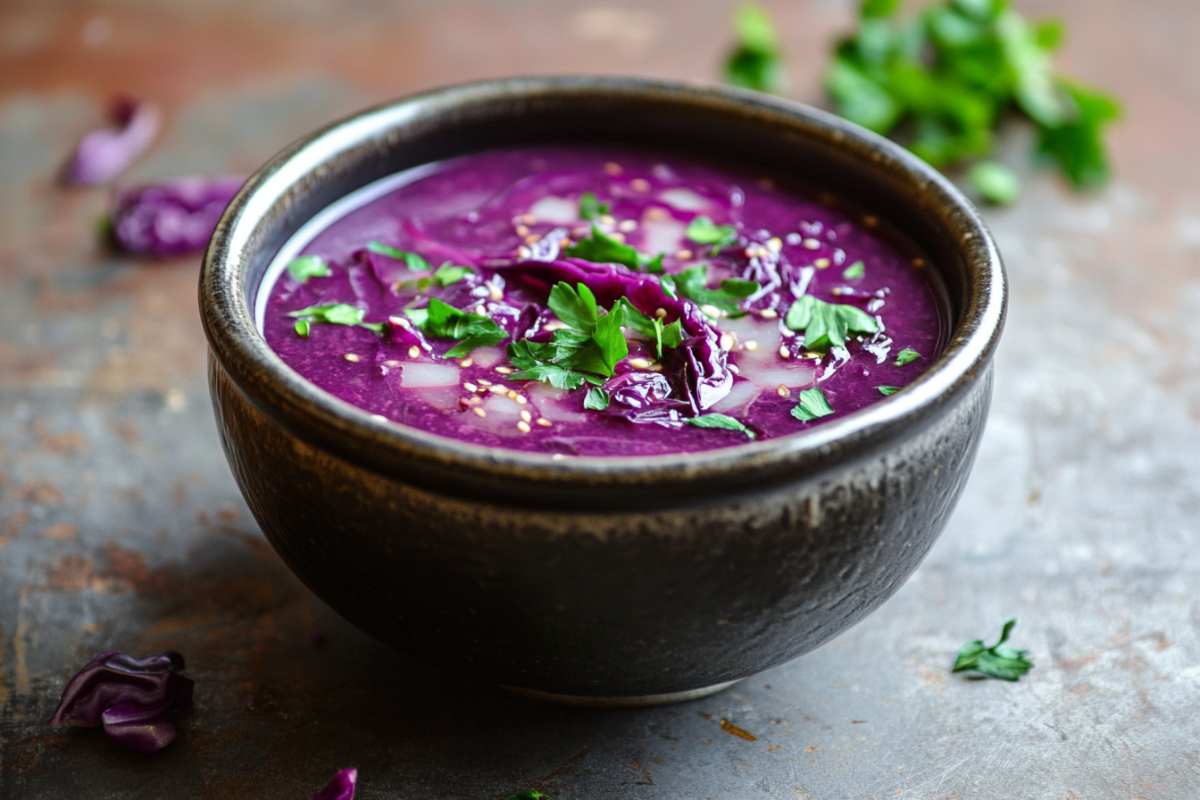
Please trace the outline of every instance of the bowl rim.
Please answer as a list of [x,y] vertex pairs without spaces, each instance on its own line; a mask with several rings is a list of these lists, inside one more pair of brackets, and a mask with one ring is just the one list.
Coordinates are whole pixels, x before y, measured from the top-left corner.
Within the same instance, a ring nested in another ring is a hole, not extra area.
[[[376,105],[337,120],[291,143],[252,174],[226,208],[204,254],[199,289],[201,319],[213,359],[255,405],[300,437],[378,472],[412,475],[427,467],[469,478],[516,479],[568,486],[630,486],[656,482],[688,484],[737,476],[740,481],[770,473],[796,475],[798,470],[824,468],[910,434],[985,377],[1003,327],[1008,300],[1004,267],[991,235],[975,208],[949,180],[903,147],[833,114],[801,103],[736,88],[635,77],[583,76],[540,76],[493,79],[437,88]],[[712,112],[757,117],[765,125],[777,123],[840,152],[923,196],[926,204],[940,210],[939,227],[949,226],[971,280],[966,304],[940,355],[905,390],[843,417],[797,434],[708,450],[649,456],[563,456],[482,446],[381,419],[322,390],[294,371],[269,347],[246,300],[246,274],[257,225],[298,186],[318,175],[323,162],[429,114],[440,114],[491,101],[564,97],[581,94],[602,94],[609,98],[699,105]]]

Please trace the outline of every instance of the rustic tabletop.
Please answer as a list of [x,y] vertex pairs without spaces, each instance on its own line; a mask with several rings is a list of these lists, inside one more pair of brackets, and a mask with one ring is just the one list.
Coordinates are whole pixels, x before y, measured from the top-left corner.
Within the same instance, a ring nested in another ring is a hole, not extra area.
[[[131,178],[246,172],[306,130],[371,102],[437,84],[512,73],[615,72],[710,80],[729,37],[725,2],[303,2],[7,0],[0,11],[0,798],[308,797],[337,767],[358,766],[361,798],[495,798],[532,787],[561,798],[1129,798],[1186,800],[1200,796],[1200,461],[1200,123],[1200,6],[1191,0],[1018,0],[1023,11],[1068,19],[1063,66],[1122,97],[1128,116],[1112,137],[1118,176],[1103,193],[1076,197],[1045,172],[1029,176],[1019,205],[989,214],[1013,281],[1010,321],[998,358],[995,404],[973,477],[944,535],[916,576],[877,613],[822,649],[704,701],[645,711],[578,711],[521,702],[480,686],[452,685],[366,638],[310,596],[266,545],[238,495],[217,442],[204,379],[205,349],[195,301],[198,257],[149,264],[105,253],[92,234],[107,201],[104,191],[60,190],[52,179],[64,156],[118,90],[160,102],[168,128]],[[197,684],[195,712],[177,743],[154,758],[124,753],[95,733],[52,731],[46,724],[67,675],[95,652],[111,647],[141,653],[173,648],[185,653]],[[785,42],[795,97],[816,101],[829,36],[851,23],[851,0],[771,3]],[[1015,640],[1031,650],[1037,666],[1021,683],[961,681],[947,665],[964,639],[993,636],[1006,615],[1019,617]],[[1005,159],[1026,172],[1029,139],[1019,127],[1005,134]],[[756,741],[728,735],[723,718],[754,734]]]

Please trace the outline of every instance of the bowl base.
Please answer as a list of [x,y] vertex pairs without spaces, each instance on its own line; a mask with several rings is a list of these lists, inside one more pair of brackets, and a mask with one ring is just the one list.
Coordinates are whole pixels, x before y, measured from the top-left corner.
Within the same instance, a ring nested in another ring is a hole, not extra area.
[[638,708],[672,704],[703,698],[720,692],[734,685],[739,680],[733,680],[694,689],[659,694],[604,696],[578,695],[561,694],[534,689],[505,685],[499,687],[510,693],[523,697],[568,706],[592,708]]

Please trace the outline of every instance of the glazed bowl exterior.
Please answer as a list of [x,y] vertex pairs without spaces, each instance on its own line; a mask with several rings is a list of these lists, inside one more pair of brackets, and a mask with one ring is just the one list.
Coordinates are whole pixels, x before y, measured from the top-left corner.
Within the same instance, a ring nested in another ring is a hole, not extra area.
[[[696,696],[810,651],[879,607],[913,572],[945,524],[971,468],[991,398],[991,358],[1002,327],[1006,293],[1002,266],[990,235],[970,205],[944,178],[898,146],[820,110],[754,93],[637,79],[575,77],[498,80],[440,89],[370,109],[325,128],[288,147],[252,176],[225,213],[206,253],[200,287],[201,316],[210,347],[210,388],[223,444],[237,482],[262,529],[282,558],[314,592],[352,622],[397,648],[481,681],[580,702],[639,703]],[[896,224],[927,251],[946,288],[950,340],[920,379],[891,398],[802,434],[713,451],[653,457],[569,458],[480,447],[372,418],[305,381],[269,350],[252,314],[262,276],[278,249],[301,225],[328,204],[371,181],[415,165],[493,147],[565,142],[640,144],[718,161],[748,160],[840,195]]]

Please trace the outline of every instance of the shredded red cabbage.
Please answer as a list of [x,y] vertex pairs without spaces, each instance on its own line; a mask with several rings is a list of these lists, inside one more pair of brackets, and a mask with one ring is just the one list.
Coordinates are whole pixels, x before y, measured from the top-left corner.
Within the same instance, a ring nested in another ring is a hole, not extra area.
[[329,783],[322,789],[312,796],[312,800],[353,800],[355,794],[357,779],[357,768],[346,768],[337,771]]
[[182,673],[186,666],[180,653],[170,651],[140,659],[113,651],[100,654],[87,663],[67,684],[50,724],[56,726],[102,727],[108,736],[122,746],[138,752],[149,753],[163,749],[175,739],[177,731],[175,721],[179,713],[192,705],[193,681]]
[[112,103],[110,110],[112,126],[91,131],[81,139],[62,171],[61,178],[64,183],[80,185],[96,185],[110,182],[126,170],[151,145],[160,127],[160,114],[153,105],[126,97],[118,97]]
[[206,246],[220,216],[243,182],[243,178],[233,177],[212,178],[190,177],[123,190],[116,195],[112,217],[113,238],[122,249],[133,254],[161,257],[178,255],[200,251]]

